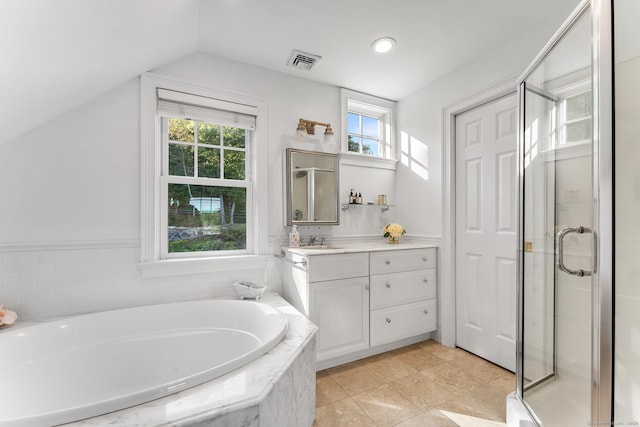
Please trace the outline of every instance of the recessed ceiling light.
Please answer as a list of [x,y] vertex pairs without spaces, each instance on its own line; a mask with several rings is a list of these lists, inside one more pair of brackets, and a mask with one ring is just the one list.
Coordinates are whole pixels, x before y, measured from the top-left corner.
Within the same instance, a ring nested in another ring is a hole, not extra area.
[[388,37],[384,37],[376,40],[372,43],[371,47],[374,52],[380,54],[387,53],[395,47],[396,43],[395,39]]

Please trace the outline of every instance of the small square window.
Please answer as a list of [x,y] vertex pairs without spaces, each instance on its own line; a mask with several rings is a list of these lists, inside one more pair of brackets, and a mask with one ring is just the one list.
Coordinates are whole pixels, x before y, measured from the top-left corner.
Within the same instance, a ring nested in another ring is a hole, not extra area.
[[379,117],[371,117],[357,113],[349,112],[348,117],[349,128],[347,137],[348,139],[348,151],[362,154],[380,156],[379,150],[380,146],[379,142],[380,128],[382,121]]
[[564,98],[561,103],[560,116],[561,134],[560,145],[569,145],[592,140],[592,111],[591,107],[592,101],[592,95],[591,90],[584,90],[583,92],[571,93]]
[[396,156],[394,119],[395,113],[395,102],[348,90],[342,88],[342,109],[343,115],[342,152],[359,156],[363,159],[369,158],[395,160]]

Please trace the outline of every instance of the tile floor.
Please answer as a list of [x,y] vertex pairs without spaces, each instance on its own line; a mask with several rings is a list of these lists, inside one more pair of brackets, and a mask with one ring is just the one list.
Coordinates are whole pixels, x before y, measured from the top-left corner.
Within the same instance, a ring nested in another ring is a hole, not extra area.
[[504,426],[506,395],[515,389],[515,377],[513,373],[461,349],[452,349],[429,340],[406,347],[318,372],[316,379],[316,417],[313,427],[337,427],[341,426],[360,427],[375,426],[379,427],[394,426],[402,427],[457,426],[469,427]]

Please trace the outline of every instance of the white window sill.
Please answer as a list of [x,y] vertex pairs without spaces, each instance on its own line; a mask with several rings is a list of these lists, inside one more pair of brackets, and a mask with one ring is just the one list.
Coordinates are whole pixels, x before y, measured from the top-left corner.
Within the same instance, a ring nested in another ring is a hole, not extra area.
[[171,259],[139,263],[138,265],[142,272],[144,278],[192,274],[207,273],[250,269],[257,268],[265,268],[268,256],[252,255],[242,255],[240,256],[231,256],[207,258]]
[[564,160],[579,157],[588,156],[592,154],[592,140],[585,140],[562,145],[559,146],[554,149],[547,149],[540,152],[542,159],[547,162],[559,160]]
[[398,160],[371,156],[348,152],[342,152],[340,155],[340,162],[341,164],[365,167],[392,170],[396,170]]

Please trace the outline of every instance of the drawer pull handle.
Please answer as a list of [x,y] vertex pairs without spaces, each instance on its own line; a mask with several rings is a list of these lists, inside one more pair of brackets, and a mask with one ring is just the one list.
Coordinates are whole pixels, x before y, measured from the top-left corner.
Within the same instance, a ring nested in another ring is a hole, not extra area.
[[428,283],[428,278],[424,278],[423,281],[424,283]]
[[365,285],[365,289],[368,290],[370,290],[370,285],[366,284],[368,285]]
[[386,286],[387,288],[391,288],[391,284],[388,282],[386,282]]
[[386,265],[390,265],[391,261],[387,259],[386,258],[385,263]]
[[428,259],[425,255],[422,259],[422,261],[427,262]]
[[386,321],[389,325],[391,323],[391,319],[387,317],[386,320]]
[[428,309],[426,309],[422,312],[424,312],[424,314],[428,314],[429,313]]

